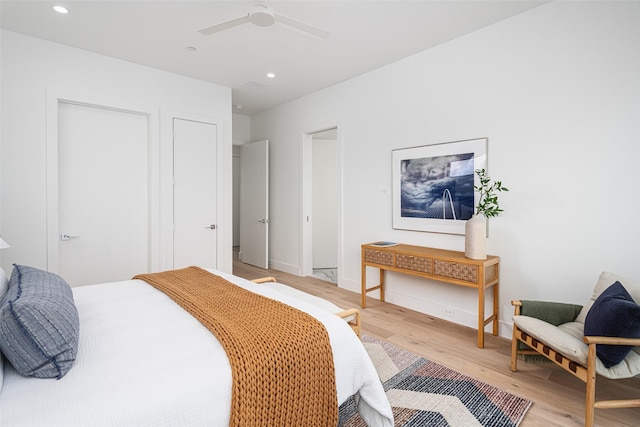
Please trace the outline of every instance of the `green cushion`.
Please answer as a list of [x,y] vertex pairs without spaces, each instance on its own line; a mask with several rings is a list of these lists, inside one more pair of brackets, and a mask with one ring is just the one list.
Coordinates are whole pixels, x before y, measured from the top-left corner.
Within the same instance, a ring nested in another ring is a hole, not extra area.
[[536,301],[522,300],[521,314],[527,316],[539,319],[556,326],[566,323],[574,321],[582,308],[581,305],[542,301]]

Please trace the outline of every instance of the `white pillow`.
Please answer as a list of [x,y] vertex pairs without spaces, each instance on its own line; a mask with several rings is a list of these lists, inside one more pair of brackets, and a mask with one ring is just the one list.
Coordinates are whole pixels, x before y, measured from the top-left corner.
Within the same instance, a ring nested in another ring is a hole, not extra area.
[[617,275],[613,273],[604,271],[600,275],[590,300],[585,304],[575,320],[577,322],[584,324],[588,312],[599,295],[603,292],[610,286],[617,281],[619,281],[629,293],[636,303],[640,303],[640,282],[636,281]]

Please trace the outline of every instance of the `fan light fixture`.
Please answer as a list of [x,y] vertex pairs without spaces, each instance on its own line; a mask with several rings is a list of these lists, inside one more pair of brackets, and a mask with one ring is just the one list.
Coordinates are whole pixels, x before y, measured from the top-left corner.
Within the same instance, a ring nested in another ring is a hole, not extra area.
[[331,33],[322,29],[282,14],[275,13],[269,6],[262,4],[254,4],[246,15],[216,24],[198,31],[203,35],[209,35],[235,27],[247,23],[251,23],[257,26],[268,27],[272,25],[277,21],[278,23],[307,34],[322,39],[327,38]]
[[250,22],[258,26],[268,27],[275,23],[275,15],[271,9],[264,5],[254,5],[252,9],[249,14],[249,18]]

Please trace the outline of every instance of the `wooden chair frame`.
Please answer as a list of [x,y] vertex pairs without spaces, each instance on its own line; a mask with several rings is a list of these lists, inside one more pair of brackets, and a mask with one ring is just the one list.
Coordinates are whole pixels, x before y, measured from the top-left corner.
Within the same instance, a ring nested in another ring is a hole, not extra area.
[[[582,365],[567,358],[555,350],[519,329],[514,322],[513,329],[512,349],[510,370],[517,372],[517,360],[518,354],[529,354],[542,355],[579,379],[586,383],[586,395],[585,426],[590,427],[594,426],[595,409],[608,409],[640,407],[640,399],[616,400],[595,401],[596,375],[596,344],[619,345],[627,345],[636,346],[640,345],[640,339],[585,336],[584,340],[588,347],[587,367]],[[515,299],[512,303],[515,315],[520,315],[522,302]],[[518,342],[523,342],[533,350],[518,350]]]
[[[345,320],[360,339],[361,336],[361,315],[359,310],[355,308],[344,310],[335,314]],[[269,276],[251,280],[257,284],[269,282],[277,283],[277,280],[273,277]],[[351,320],[346,320],[350,317],[354,318]]]

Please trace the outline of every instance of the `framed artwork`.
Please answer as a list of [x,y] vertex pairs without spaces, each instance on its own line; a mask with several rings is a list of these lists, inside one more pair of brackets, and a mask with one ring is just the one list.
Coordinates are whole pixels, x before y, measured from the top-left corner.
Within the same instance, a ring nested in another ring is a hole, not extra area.
[[479,138],[396,150],[392,150],[393,196],[393,229],[399,229],[454,234],[464,234],[465,222],[473,215],[478,196],[474,191],[474,182],[478,184],[475,173],[476,169],[486,168],[487,158],[487,138]]

